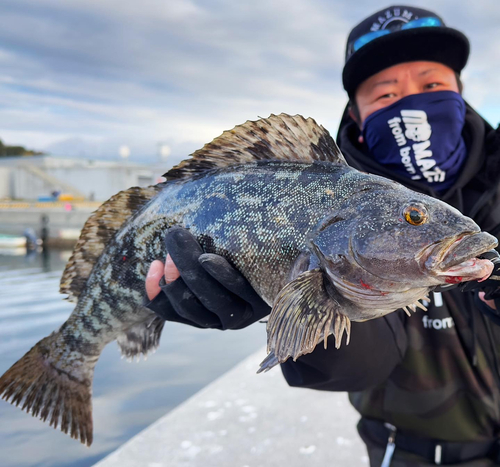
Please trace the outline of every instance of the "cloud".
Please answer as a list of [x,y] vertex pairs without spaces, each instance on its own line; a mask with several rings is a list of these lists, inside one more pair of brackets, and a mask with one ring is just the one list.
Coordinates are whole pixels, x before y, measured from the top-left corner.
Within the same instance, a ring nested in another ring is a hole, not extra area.
[[[346,37],[351,27],[375,8],[366,0],[352,4],[341,1],[311,0],[282,0],[249,2],[176,0],[117,1],[7,0],[0,4],[0,122],[0,138],[11,144],[22,144],[36,149],[66,147],[81,141],[84,148],[97,147],[101,156],[118,141],[134,146],[137,154],[151,155],[161,140],[175,148],[198,147],[227,129],[246,120],[281,112],[300,113],[314,117],[334,133],[346,101],[340,79]],[[475,106],[493,116],[500,103],[500,79],[495,68],[500,53],[495,33],[500,14],[493,0],[480,0],[471,4],[466,2],[459,8],[442,0],[420,2],[422,6],[437,10],[450,25],[463,30],[471,39],[473,54],[465,75],[466,97]]]

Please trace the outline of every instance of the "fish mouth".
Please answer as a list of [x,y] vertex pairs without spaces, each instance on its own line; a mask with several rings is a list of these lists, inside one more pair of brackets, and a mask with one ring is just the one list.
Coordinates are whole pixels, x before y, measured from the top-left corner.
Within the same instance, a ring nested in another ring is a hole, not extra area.
[[419,254],[417,259],[423,269],[445,283],[456,283],[474,280],[482,281],[489,277],[493,269],[493,264],[489,260],[477,258],[482,254],[496,247],[498,243],[497,239],[493,236],[485,232],[466,232],[431,245],[427,247]]

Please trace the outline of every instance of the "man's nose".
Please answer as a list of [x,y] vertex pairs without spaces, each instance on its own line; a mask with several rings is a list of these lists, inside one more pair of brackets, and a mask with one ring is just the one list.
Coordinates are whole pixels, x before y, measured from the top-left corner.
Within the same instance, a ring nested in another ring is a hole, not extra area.
[[405,97],[410,95],[417,94],[421,93],[423,91],[421,91],[419,83],[411,79],[407,79],[405,83],[403,89],[401,97]]

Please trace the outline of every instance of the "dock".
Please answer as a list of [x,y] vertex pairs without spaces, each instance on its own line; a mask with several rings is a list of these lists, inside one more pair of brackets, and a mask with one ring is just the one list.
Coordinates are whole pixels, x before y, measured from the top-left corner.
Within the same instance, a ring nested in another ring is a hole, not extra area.
[[218,467],[265,467],[278,466],[295,467],[304,466],[313,467],[336,466],[365,467],[369,465],[366,450],[355,429],[359,417],[348,401],[346,393],[337,393],[288,387],[278,367],[257,376],[256,371],[265,355],[265,349],[261,349],[153,424],[95,465],[95,467]]
[[48,233],[47,246],[58,248],[72,248],[79,236],[82,228],[88,217],[102,204],[98,202],[59,202],[1,201],[0,206],[0,234],[23,236],[26,228],[32,229],[38,237],[42,237],[43,218],[45,218]]

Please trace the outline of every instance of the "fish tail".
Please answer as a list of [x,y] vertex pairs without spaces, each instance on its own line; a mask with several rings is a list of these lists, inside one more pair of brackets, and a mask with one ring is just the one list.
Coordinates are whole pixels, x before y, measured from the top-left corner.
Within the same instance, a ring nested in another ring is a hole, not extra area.
[[61,334],[56,332],[40,341],[8,370],[0,379],[0,394],[3,399],[44,421],[48,421],[55,428],[60,427],[61,431],[89,446],[92,442],[93,436],[91,389],[93,373],[93,365],[85,364],[78,369],[78,364],[74,369],[69,364],[64,365],[64,356],[58,352],[57,341]]

